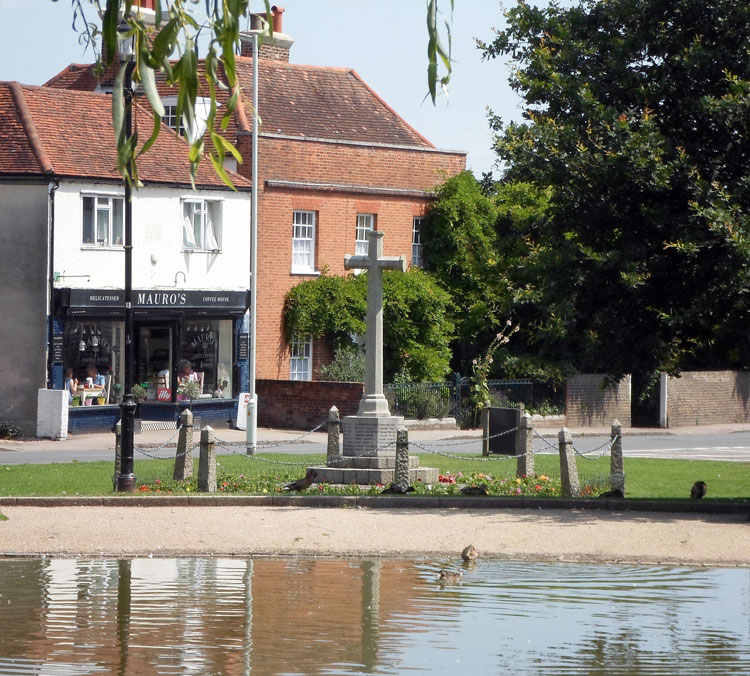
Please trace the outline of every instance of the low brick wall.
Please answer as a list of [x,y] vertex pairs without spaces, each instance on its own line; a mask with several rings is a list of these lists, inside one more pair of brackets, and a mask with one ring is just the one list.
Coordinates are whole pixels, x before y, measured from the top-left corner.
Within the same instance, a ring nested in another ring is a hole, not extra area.
[[578,374],[567,379],[566,400],[566,426],[571,427],[600,426],[610,426],[613,420],[617,419],[623,427],[631,427],[631,379],[630,375],[623,377],[616,385],[609,385],[604,375],[598,374]]
[[668,427],[729,423],[750,423],[750,371],[706,371],[704,372],[684,372],[678,377],[667,377],[667,423]]
[[307,430],[314,428],[327,418],[330,407],[334,405],[338,408],[341,416],[355,415],[364,392],[364,383],[321,382],[317,381],[286,381],[261,379],[256,382],[256,390],[258,397],[258,426]]

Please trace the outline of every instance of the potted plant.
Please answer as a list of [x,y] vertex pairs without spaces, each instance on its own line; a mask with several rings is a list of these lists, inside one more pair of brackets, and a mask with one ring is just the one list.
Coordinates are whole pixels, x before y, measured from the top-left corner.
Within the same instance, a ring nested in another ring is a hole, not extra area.
[[74,397],[73,395],[71,402],[71,406],[73,406],[77,407],[81,405],[81,399],[80,395],[75,395]]
[[187,381],[180,384],[178,388],[178,394],[181,395],[183,400],[189,400],[189,407],[192,406],[192,402],[200,396],[201,392],[201,384],[197,381]]
[[147,395],[147,390],[141,385],[135,384],[132,388],[132,393],[134,401],[136,404],[141,402],[145,400]]
[[119,404],[121,400],[123,387],[121,383],[117,383],[113,385],[112,403],[115,404]]

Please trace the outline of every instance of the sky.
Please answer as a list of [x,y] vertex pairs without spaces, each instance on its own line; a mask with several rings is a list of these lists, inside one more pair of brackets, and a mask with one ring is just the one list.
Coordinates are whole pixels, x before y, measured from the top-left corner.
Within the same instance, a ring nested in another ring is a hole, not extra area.
[[[467,151],[467,166],[478,176],[493,169],[495,159],[487,116],[488,106],[505,121],[520,120],[520,100],[508,85],[508,64],[502,60],[483,61],[474,38],[491,41],[494,29],[504,25],[501,3],[496,0],[456,0],[452,23],[453,73],[448,97],[440,96],[435,106],[427,97],[426,13],[424,0],[282,0],[286,11],[283,15],[283,32],[294,38],[290,59],[291,63],[353,68],[373,90],[410,124],[440,149]],[[25,84],[41,85],[70,63],[88,63],[94,55],[82,47],[72,26],[73,13],[71,0],[0,0],[0,80],[16,80]],[[251,9],[260,12],[263,2],[252,0]],[[450,0],[441,0],[440,7],[450,12]]]

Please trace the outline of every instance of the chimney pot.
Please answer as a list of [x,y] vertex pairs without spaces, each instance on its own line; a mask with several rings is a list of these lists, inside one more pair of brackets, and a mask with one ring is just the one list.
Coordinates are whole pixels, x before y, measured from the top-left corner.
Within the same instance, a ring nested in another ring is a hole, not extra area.
[[284,7],[274,5],[270,8],[273,16],[273,31],[279,33],[283,32],[282,29],[282,15],[285,10]]

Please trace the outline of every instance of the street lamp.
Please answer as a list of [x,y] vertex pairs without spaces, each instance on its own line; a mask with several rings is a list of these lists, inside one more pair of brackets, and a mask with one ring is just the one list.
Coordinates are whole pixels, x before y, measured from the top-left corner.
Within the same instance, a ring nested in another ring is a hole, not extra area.
[[[135,492],[134,460],[134,424],[136,405],[133,398],[132,390],[134,382],[133,372],[134,362],[133,314],[132,305],[132,218],[131,185],[133,173],[132,155],[127,164],[128,176],[125,181],[124,228],[125,275],[124,298],[125,343],[124,350],[124,396],[121,405],[121,457],[120,472],[117,478],[117,492]],[[123,92],[125,107],[125,132],[126,142],[130,140],[132,133],[132,104],[133,100],[132,73],[135,65],[133,37],[129,32],[129,26],[123,21],[118,28],[120,35],[118,42],[118,50],[120,62],[125,65]]]

